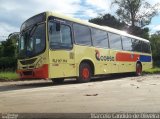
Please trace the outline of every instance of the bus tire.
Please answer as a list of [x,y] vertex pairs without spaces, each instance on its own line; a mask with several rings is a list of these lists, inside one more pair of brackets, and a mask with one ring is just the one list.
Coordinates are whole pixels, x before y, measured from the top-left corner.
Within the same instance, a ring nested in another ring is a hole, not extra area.
[[51,80],[53,81],[51,82],[58,84],[62,84],[64,82],[64,78],[55,78]]
[[136,76],[141,76],[142,74],[142,65],[139,63],[137,63],[136,66]]
[[77,82],[82,83],[89,82],[91,79],[92,71],[90,65],[87,63],[84,62],[80,64],[79,71],[79,77],[77,77]]

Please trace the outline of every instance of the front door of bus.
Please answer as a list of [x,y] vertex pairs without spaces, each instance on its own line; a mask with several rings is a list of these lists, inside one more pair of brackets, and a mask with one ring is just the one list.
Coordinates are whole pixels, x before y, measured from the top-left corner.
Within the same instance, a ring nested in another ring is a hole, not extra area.
[[74,53],[74,49],[72,41],[72,35],[71,28],[69,23],[64,21],[57,22],[57,18],[56,20],[49,21],[48,25],[49,39],[49,46],[50,48],[49,53],[50,71],[50,77],[54,78],[63,77],[71,77],[76,75],[75,70],[75,64]]

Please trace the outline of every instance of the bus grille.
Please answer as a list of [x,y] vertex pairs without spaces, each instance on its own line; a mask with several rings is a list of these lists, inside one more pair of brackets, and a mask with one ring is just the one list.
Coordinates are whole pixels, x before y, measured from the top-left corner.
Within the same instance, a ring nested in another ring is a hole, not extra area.
[[24,74],[22,75],[32,75],[34,73],[31,71],[26,71],[22,73]]
[[36,58],[33,59],[25,60],[20,61],[21,64],[24,65],[32,64],[38,59]]

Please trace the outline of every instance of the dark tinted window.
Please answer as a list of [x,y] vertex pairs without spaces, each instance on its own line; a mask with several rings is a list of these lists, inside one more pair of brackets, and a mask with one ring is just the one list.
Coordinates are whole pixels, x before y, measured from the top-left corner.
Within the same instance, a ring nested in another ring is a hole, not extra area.
[[110,47],[111,49],[122,50],[121,40],[121,36],[117,34],[109,33],[108,32],[109,37]]
[[91,36],[89,27],[78,24],[74,24],[73,27],[74,27],[75,41],[77,44],[87,45],[91,45]]
[[49,29],[49,34],[50,48],[53,49],[67,49],[72,48],[71,32],[71,30],[69,26],[68,25],[58,24],[60,23],[49,22],[49,27],[48,31]]
[[[40,25],[33,31],[30,33],[32,34],[30,39],[28,43],[31,43],[31,47],[30,47],[31,49],[32,45],[35,50],[36,55],[37,54],[43,51],[41,50],[44,50],[45,46],[45,24],[42,24]],[[28,50],[28,47],[27,48]]]
[[131,38],[127,37],[126,37],[123,36],[122,38],[123,50],[130,51],[132,51],[132,43]]
[[35,26],[34,26],[27,30],[23,32],[21,32],[19,44],[19,58],[31,57],[35,56],[44,51],[46,43],[45,38],[46,35],[45,30],[45,24],[40,24]]
[[150,44],[147,42],[142,41],[142,52],[146,53],[150,53]]
[[141,52],[142,51],[141,46],[141,41],[134,39],[132,39],[132,50],[137,52]]
[[108,48],[108,41],[107,32],[100,30],[96,29],[92,29],[92,34],[93,46],[96,46],[104,48]]

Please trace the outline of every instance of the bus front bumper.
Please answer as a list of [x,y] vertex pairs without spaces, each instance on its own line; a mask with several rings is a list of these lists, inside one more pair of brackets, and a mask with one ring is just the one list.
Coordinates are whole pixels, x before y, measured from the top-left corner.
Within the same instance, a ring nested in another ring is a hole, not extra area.
[[19,78],[22,79],[48,79],[48,64],[44,64],[42,67],[33,69],[29,70],[31,69],[27,70],[17,70],[17,74],[19,74]]

